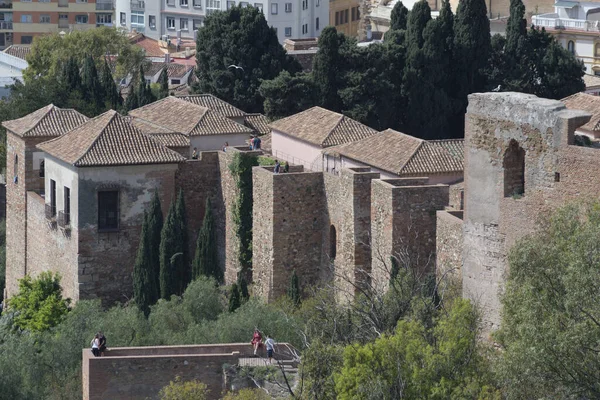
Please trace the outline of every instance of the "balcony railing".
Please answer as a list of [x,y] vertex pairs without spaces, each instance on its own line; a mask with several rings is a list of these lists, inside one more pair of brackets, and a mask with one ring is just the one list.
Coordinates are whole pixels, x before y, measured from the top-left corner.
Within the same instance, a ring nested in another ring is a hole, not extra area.
[[45,206],[45,215],[46,219],[51,220],[53,220],[56,216],[56,206],[51,204],[46,203]]
[[68,4],[69,6],[68,0],[58,0],[58,7],[68,7]]
[[592,31],[596,32],[600,31],[600,23],[597,21],[590,21],[577,19],[561,18],[560,19],[556,13],[545,14],[537,15],[532,17],[532,24],[535,26],[553,29],[575,30],[584,31]]
[[4,2],[0,2],[0,9],[11,9],[13,8],[13,4],[11,3]]
[[70,226],[70,213],[62,211],[58,212],[57,222],[58,226],[65,228]]
[[97,2],[96,5],[96,10],[102,10],[107,11],[114,10],[114,4],[111,2]]
[[144,33],[145,31],[145,27],[141,25],[138,25],[132,24],[131,27],[132,32],[134,30],[138,33]]
[[0,24],[0,30],[12,30],[13,28],[13,22],[7,22],[1,21]]
[[69,28],[69,24],[68,20],[59,20],[58,25],[59,28]]
[[139,0],[135,0],[130,2],[130,7],[132,11],[144,11],[145,9],[145,1]]

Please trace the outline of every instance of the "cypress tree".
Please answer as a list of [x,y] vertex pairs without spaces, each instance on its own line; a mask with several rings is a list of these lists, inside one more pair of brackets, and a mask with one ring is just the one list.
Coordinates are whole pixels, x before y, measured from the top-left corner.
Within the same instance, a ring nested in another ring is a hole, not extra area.
[[102,83],[99,78],[95,62],[92,56],[87,56],[84,60],[81,76],[82,82],[82,93],[84,97],[90,104],[92,114],[95,115],[99,114],[104,111],[104,96]]
[[152,103],[155,99],[150,89],[150,85],[146,83],[145,76],[144,67],[143,69],[143,64],[140,64],[140,69],[138,73],[138,83],[136,91],[137,103],[137,107],[141,107],[148,104]]
[[245,277],[243,273],[238,273],[237,282],[237,286],[238,284],[240,294],[241,302],[244,303],[248,301],[250,296],[249,294],[248,285]]
[[390,286],[394,286],[393,285],[399,273],[400,269],[399,263],[396,257],[392,256],[390,256],[391,267],[390,274]]
[[162,70],[160,75],[158,81],[160,85],[159,96],[159,100],[168,96],[169,86],[168,88],[169,82],[166,66]]
[[390,27],[389,31],[396,30],[406,30],[407,28],[408,10],[401,1],[397,2],[392,10],[391,14]]
[[290,283],[287,291],[287,295],[292,301],[294,305],[298,306],[300,303],[301,299],[299,283],[298,277],[295,270],[294,270],[292,275],[290,279]]
[[343,34],[339,34],[334,27],[330,26],[323,29],[318,41],[318,50],[314,58],[312,71],[314,82],[318,92],[318,104],[327,109],[338,112],[341,111],[341,100],[338,93],[339,85],[338,81],[340,77],[341,66],[340,45],[343,40]]
[[138,99],[137,90],[134,90],[131,86],[130,91],[125,100],[124,104],[124,108],[127,112],[128,111],[135,109],[139,107],[139,103]]
[[134,298],[138,307],[144,314],[147,317],[150,311],[149,305],[153,305],[157,298],[156,288],[153,281],[152,274],[152,268],[150,243],[149,220],[149,215],[144,210],[144,217],[138,250],[133,269],[133,280]]
[[229,312],[233,312],[241,306],[240,293],[237,283],[233,283],[231,287],[230,295],[229,300]]
[[161,259],[160,254],[161,236],[161,232],[163,228],[163,217],[161,205],[157,190],[156,189],[150,206],[148,217],[149,227],[150,258],[152,268],[151,269],[151,275],[153,284],[155,288],[156,297],[153,301],[156,302],[160,296],[160,281]]
[[530,48],[527,32],[527,22],[525,19],[525,6],[521,0],[510,0],[510,15],[507,22],[506,35],[506,40],[503,51],[506,66],[505,77],[503,84],[505,90],[514,90],[532,93],[534,81],[533,83],[534,68],[530,62],[533,49]]
[[80,70],[77,62],[74,57],[69,57],[63,65],[62,72],[62,80],[66,87],[67,91],[73,91],[81,89],[81,79]]
[[105,107],[109,109],[117,110],[122,104],[122,99],[120,95],[119,91],[115,82],[109,65],[107,60],[105,60],[102,70],[101,77],[101,81],[103,88]]
[[175,201],[172,201],[168,214],[161,232],[160,253],[160,271],[159,275],[160,285],[160,296],[164,299],[170,299],[171,295],[176,294],[178,289],[177,257],[174,263],[171,262],[174,255],[178,253],[179,243],[176,235],[177,231],[176,210]]
[[219,268],[217,259],[216,236],[214,220],[210,199],[206,199],[205,212],[202,226],[199,231],[196,249],[196,254],[192,265],[193,277],[195,279],[202,275],[210,277],[214,277],[217,282],[223,282],[223,271]]
[[180,190],[177,199],[175,211],[176,230],[175,234],[178,242],[177,251],[183,253],[177,263],[178,271],[177,276],[177,294],[182,295],[191,280],[192,274],[189,258],[189,245],[186,214],[184,197],[182,188]]

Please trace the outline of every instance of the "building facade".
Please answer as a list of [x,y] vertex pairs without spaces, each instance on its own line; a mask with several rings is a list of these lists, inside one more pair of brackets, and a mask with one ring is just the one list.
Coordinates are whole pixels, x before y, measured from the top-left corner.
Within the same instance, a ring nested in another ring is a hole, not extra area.
[[205,17],[216,11],[225,11],[234,6],[254,6],[263,12],[269,25],[276,29],[279,41],[283,44],[285,39],[294,38],[311,38],[318,37],[321,31],[329,22],[329,2],[321,0],[302,0],[298,2],[289,2],[273,0],[260,0],[255,2],[222,0],[116,0],[116,14],[119,19],[119,26],[142,33],[150,38],[175,41],[179,38],[183,40],[195,40],[195,32],[203,25]]
[[356,0],[334,0],[329,2],[329,25],[334,26],[338,32],[344,33],[346,35],[352,37],[357,37],[361,18],[360,17],[360,2]]

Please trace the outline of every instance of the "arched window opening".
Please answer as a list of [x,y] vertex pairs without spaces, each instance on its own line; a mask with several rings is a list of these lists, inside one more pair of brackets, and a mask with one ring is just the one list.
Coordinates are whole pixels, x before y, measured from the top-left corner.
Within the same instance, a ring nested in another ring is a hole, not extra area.
[[575,47],[574,40],[573,42],[572,40],[568,42],[567,47],[568,51],[572,54],[575,55]]
[[14,164],[14,183],[18,183],[18,155],[15,155]]
[[330,227],[330,258],[332,261],[335,260],[337,253],[337,238],[336,229],[332,224]]
[[507,197],[524,195],[525,183],[525,150],[521,148],[515,140],[511,140],[504,156],[503,166],[504,170],[504,196]]

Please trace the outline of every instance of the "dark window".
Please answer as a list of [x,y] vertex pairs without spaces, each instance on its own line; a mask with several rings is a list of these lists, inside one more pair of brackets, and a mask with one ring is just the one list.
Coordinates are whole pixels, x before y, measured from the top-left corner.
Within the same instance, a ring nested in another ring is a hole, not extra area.
[[504,156],[503,166],[504,170],[504,193],[505,197],[516,196],[520,196],[524,194],[525,172],[525,152],[515,140],[511,140]]
[[335,260],[337,253],[337,238],[336,229],[332,224],[330,227],[330,258],[332,261]]
[[56,183],[54,180],[50,180],[50,198],[51,212],[51,216],[55,216],[56,214]]
[[39,175],[40,178],[43,178],[45,175],[45,162],[44,160],[40,160]]
[[180,79],[172,79],[171,82],[171,84],[180,84]]
[[14,183],[18,183],[18,155],[15,155],[14,164]]
[[64,213],[68,215],[70,215],[70,188],[66,187],[64,187]]
[[342,23],[348,23],[349,19],[349,10],[347,9],[345,10],[344,11],[344,22]]
[[570,53],[574,55],[575,53],[575,45],[573,41],[569,41],[567,45],[567,48]]
[[559,172],[555,172],[555,182],[560,182],[560,174]]
[[121,12],[120,15],[120,23],[121,25],[125,25],[126,23],[126,13]]
[[352,21],[355,21],[356,16],[355,15],[356,9],[353,7],[351,10],[351,17]]
[[319,19],[317,16],[316,21],[316,30],[319,30]]
[[21,44],[31,44],[32,42],[33,37],[31,36],[22,36],[21,39]]
[[119,191],[103,191],[98,193],[98,230],[115,230],[119,228]]

